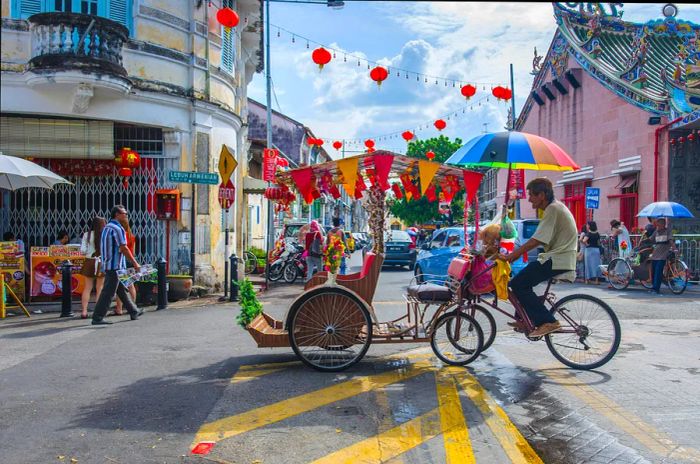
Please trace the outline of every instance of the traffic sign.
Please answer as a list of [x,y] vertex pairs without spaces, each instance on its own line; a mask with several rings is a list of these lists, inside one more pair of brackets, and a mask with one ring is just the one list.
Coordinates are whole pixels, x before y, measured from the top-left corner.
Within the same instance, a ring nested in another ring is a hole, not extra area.
[[226,183],[222,182],[219,186],[218,197],[219,203],[222,209],[228,210],[235,200],[235,188],[230,179]]
[[232,174],[235,170],[238,164],[233,155],[234,151],[228,147],[224,143],[222,145],[218,167],[221,178],[222,184],[226,184],[229,180]]
[[215,185],[219,183],[219,177],[217,173],[199,172],[173,171],[169,171],[169,181],[175,183],[183,183],[204,184]]
[[600,188],[586,187],[586,209],[599,209],[600,193]]

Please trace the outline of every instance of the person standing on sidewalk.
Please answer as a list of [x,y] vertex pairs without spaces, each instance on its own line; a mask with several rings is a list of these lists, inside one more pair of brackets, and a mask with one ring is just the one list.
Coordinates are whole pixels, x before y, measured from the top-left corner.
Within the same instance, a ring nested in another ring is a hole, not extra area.
[[660,289],[663,278],[663,272],[665,264],[670,252],[674,249],[674,244],[672,232],[666,227],[666,218],[658,218],[656,222],[656,228],[650,238],[653,244],[653,251],[651,256],[652,266],[652,271],[653,289],[648,292],[658,295],[660,294]]
[[111,219],[103,229],[100,246],[105,274],[105,282],[94,309],[92,320],[92,325],[109,325],[113,323],[103,320],[116,293],[122,301],[132,320],[136,320],[143,314],[143,310],[138,309],[132,301],[127,289],[119,282],[118,271],[126,269],[126,258],[133,263],[136,273],[140,271],[140,266],[127,246],[126,234],[124,229],[119,222],[120,218],[127,218],[128,214],[125,207],[121,205],[117,205],[112,208],[110,215]]

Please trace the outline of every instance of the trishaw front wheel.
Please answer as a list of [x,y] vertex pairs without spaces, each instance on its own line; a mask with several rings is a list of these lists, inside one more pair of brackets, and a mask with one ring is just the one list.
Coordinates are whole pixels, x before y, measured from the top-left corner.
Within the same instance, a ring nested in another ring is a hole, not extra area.
[[590,295],[580,294],[566,296],[557,302],[550,311],[561,324],[561,329],[545,336],[546,345],[557,360],[570,367],[583,370],[594,369],[607,363],[615,354],[619,347],[621,336],[621,330],[619,321],[613,310],[603,301]]
[[436,356],[446,364],[463,366],[468,364],[477,358],[483,348],[483,333],[481,328],[474,318],[461,312],[454,311],[443,315],[436,321],[431,334],[431,346]]
[[307,365],[315,369],[328,372],[344,370],[356,363],[365,355],[371,343],[372,335],[371,318],[364,302],[353,294],[341,287],[327,287],[323,286],[310,291],[296,301],[290,309],[288,321],[288,330],[290,343],[296,355]]
[[607,279],[612,287],[618,290],[623,290],[628,287],[633,275],[632,269],[629,263],[625,259],[617,258],[610,262],[607,269]]

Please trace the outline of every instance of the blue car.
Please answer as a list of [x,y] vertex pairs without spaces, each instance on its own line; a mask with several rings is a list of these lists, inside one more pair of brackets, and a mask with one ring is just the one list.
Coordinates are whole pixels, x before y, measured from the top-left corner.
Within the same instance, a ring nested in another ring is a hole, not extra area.
[[[457,226],[437,230],[431,239],[422,246],[417,256],[414,271],[417,281],[428,280],[438,283],[444,282],[450,262],[457,256],[464,246],[464,231],[463,226]],[[513,220],[518,232],[518,238],[516,242],[516,248],[521,246],[531,238],[539,223],[539,219],[529,219],[525,220]],[[511,265],[513,276],[522,270],[527,264],[521,257]],[[536,260],[541,249],[533,249],[528,254],[529,261]],[[469,226],[470,243],[474,246],[474,228]],[[423,274],[427,275],[424,280],[419,276]]]

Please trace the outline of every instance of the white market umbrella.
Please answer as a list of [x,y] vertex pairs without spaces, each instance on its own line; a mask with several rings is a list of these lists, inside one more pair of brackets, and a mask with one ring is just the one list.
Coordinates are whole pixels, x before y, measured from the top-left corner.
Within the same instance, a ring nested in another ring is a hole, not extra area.
[[51,189],[57,184],[61,183],[72,184],[72,183],[51,171],[25,159],[0,154],[0,189],[15,190],[30,187],[47,188]]

